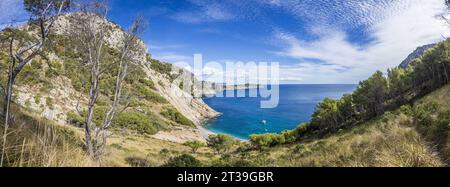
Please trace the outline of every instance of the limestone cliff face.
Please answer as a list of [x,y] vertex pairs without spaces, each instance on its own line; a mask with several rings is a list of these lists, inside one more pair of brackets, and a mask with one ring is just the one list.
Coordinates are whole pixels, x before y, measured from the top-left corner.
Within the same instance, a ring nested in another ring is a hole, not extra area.
[[[15,101],[19,104],[35,112],[48,119],[57,121],[61,123],[66,123],[67,113],[75,111],[81,107],[86,105],[87,100],[85,95],[75,90],[70,83],[71,80],[63,76],[58,76],[52,79],[51,89],[44,91],[38,86],[16,85]],[[201,98],[194,98],[191,93],[181,89],[178,82],[173,82],[173,79],[168,75],[160,73],[152,69],[147,59],[147,48],[143,41],[138,41],[140,47],[134,53],[135,60],[142,68],[147,78],[155,83],[155,91],[164,98],[175,108],[199,127],[204,120],[217,116],[219,114],[204,103]],[[166,130],[166,132],[161,132],[155,135],[155,138],[177,142],[183,142],[193,140],[204,140],[203,136],[198,128],[174,126],[175,127]],[[107,35],[105,42],[108,46],[118,49],[125,34],[122,28],[115,24],[101,18],[97,16],[98,23],[106,24],[108,29]],[[70,19],[80,14],[69,14],[58,17],[54,25],[54,33],[58,35],[68,35],[73,28],[73,24]],[[65,62],[55,54],[52,53],[47,55],[50,61],[63,65]],[[181,70],[175,68],[174,72],[178,72],[179,76],[184,76],[193,75],[188,71],[183,69]],[[28,30],[30,34],[37,34],[25,24],[21,29]],[[199,89],[199,85],[193,85],[193,90]],[[173,131],[179,131],[176,133],[169,133]],[[158,107],[154,107],[156,111]],[[187,133],[179,133],[180,131]]]
[[[190,92],[180,88],[176,81],[172,82],[167,76],[159,73],[153,70],[147,66],[143,68],[151,80],[157,84],[155,85],[159,93],[163,96],[175,107],[182,113],[196,124],[199,125],[206,119],[217,116],[219,114],[204,103],[202,99],[194,97]],[[186,69],[184,73],[190,73]],[[186,85],[187,88],[191,85]],[[183,76],[182,74],[178,76]]]

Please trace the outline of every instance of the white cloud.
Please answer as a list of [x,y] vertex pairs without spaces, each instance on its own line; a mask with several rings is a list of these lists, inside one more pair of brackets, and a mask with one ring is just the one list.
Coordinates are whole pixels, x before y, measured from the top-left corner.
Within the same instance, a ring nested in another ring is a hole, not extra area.
[[[363,25],[367,25],[367,31],[374,40],[368,45],[361,46],[349,42],[345,33],[341,31],[340,26],[332,26],[339,23],[332,23],[313,27],[311,30],[315,30],[319,39],[309,42],[300,40],[292,34],[285,32],[275,32],[274,36],[286,45],[282,50],[275,53],[298,60],[300,64],[282,67],[283,77],[300,77],[305,83],[354,83],[366,78],[376,70],[384,71],[389,68],[398,66],[403,59],[418,46],[437,42],[443,40],[443,36],[450,36],[450,28],[438,16],[447,11],[442,0],[406,0],[398,1],[394,4],[384,4],[372,7],[369,0],[364,3],[354,3],[350,6],[355,9],[354,17],[345,17],[343,22]],[[328,17],[326,13],[317,13],[321,16]]]
[[152,58],[155,59],[171,63],[181,62],[185,62],[188,63],[193,61],[193,57],[179,54],[172,52],[163,52],[165,53],[161,53],[153,54]]
[[[409,5],[412,0],[398,0],[394,1],[390,0],[353,0],[349,1],[335,0],[304,0],[300,1],[296,0],[265,0],[266,3],[275,6],[281,7],[300,19],[314,19],[315,22],[325,26],[332,26],[343,25],[347,27],[350,26],[356,27],[364,25],[371,25],[388,16],[392,13]],[[386,12],[385,9],[391,9],[391,12]],[[424,2],[422,0],[418,3]]]
[[173,18],[178,21],[188,23],[200,23],[204,22],[223,21],[227,21],[233,19],[234,15],[228,11],[229,9],[224,5],[226,4],[219,1],[214,1],[194,0],[189,1],[197,7],[197,9],[189,11],[179,12],[174,15]]

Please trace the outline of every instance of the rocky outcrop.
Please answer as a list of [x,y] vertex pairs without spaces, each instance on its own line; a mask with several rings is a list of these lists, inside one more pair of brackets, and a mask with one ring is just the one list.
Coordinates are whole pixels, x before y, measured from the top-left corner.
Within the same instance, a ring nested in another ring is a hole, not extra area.
[[[86,95],[78,92],[71,86],[70,80],[63,76],[54,77],[50,90],[43,92],[39,92],[40,87],[32,87],[24,85],[17,85],[15,94],[16,102],[24,107],[33,111],[50,120],[53,120],[61,123],[65,123],[69,112],[77,111],[77,107],[86,105]],[[134,53],[134,61],[141,65],[148,79],[153,81],[157,93],[164,97],[168,102],[182,114],[193,122],[199,127],[203,121],[218,115],[218,113],[204,103],[202,99],[194,97],[190,92],[180,88],[179,82],[173,81],[172,77],[153,70],[147,60],[147,49],[145,43],[139,40],[138,43],[139,48]],[[184,126],[178,126],[176,125],[164,132],[160,132],[153,136],[156,138],[180,143],[193,140],[204,140],[201,129]],[[117,25],[99,17],[95,17],[99,23],[105,24],[108,29],[107,36],[104,41],[108,46],[116,49],[120,48],[121,41],[125,34],[124,30]],[[74,26],[71,20],[74,16],[80,16],[80,14],[75,13],[59,16],[54,26],[54,33],[58,35],[70,35]],[[177,72],[181,76],[189,77],[193,74],[185,69],[174,68],[173,72]],[[60,59],[56,54],[46,54],[50,60],[64,65],[64,60]],[[28,30],[30,34],[36,34],[27,24],[19,28]],[[199,85],[193,85],[194,90],[198,90],[202,87]],[[191,87],[191,85],[186,85],[186,87]],[[156,115],[160,111],[155,111]],[[206,91],[213,92],[211,89]]]
[[[201,98],[195,98],[190,94],[179,88],[179,87],[176,83],[172,83],[170,77],[155,71],[151,69],[149,64],[146,61],[147,49],[143,41],[139,40],[138,42],[140,47],[135,53],[136,60],[141,64],[148,78],[154,82],[158,92],[160,94],[165,98],[179,111],[188,118],[198,125],[200,125],[203,120],[216,116],[218,114],[201,100]],[[103,19],[101,17],[97,17],[97,22],[105,24],[109,28],[105,42],[110,46],[114,48],[119,48],[121,44],[121,41],[125,33],[123,29],[118,25]],[[70,28],[73,27],[70,20],[75,16],[82,16],[75,13],[62,16],[55,22],[56,34],[64,34],[69,33]],[[191,73],[184,69],[182,74],[190,75]],[[176,68],[174,68],[173,72],[181,72]]]
[[437,44],[428,44],[430,45],[426,45],[419,47],[404,60],[399,66],[401,68],[406,69],[412,61],[416,59],[421,57],[427,50],[435,46]]
[[[169,101],[175,108],[192,121],[197,125],[201,125],[204,120],[217,116],[218,114],[217,112],[204,103],[202,99],[194,97],[191,93],[181,89],[177,82],[171,82],[170,78],[168,78],[168,75],[158,73],[152,69],[147,66],[145,66],[144,70],[149,78],[156,83],[155,86],[159,93]],[[189,88],[189,85],[185,86]]]
[[32,111],[38,114],[44,118],[55,121],[61,124],[65,124],[66,122],[67,114],[77,110],[78,106],[85,105],[87,102],[86,97],[80,97],[80,93],[75,90],[70,84],[67,84],[67,82],[71,81],[64,77],[57,77],[53,79],[52,89],[47,92],[38,91],[40,89],[36,87],[32,87],[21,85],[17,85],[15,88],[15,102],[28,110]]

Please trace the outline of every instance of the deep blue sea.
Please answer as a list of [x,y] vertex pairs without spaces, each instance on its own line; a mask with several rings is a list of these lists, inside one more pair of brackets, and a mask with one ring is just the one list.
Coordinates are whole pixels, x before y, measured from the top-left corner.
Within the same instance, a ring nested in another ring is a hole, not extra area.
[[[222,114],[222,115],[206,123],[205,127],[213,132],[226,134],[243,139],[248,139],[249,135],[263,133],[277,133],[286,130],[294,129],[301,123],[310,121],[311,116],[314,111],[316,104],[326,98],[339,99],[344,93],[350,93],[355,90],[357,85],[342,85],[334,84],[332,85],[281,85],[279,90],[280,96],[278,107],[269,109],[262,109],[260,106],[260,100],[267,100],[267,98],[257,97],[218,97],[204,98],[205,102],[214,109]],[[248,93],[249,89],[244,91]],[[239,90],[242,92],[245,90]]]

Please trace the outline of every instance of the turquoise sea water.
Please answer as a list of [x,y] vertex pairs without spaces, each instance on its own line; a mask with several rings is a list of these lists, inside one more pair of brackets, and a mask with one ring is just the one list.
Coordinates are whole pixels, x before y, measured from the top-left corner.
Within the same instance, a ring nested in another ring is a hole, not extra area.
[[[208,130],[218,133],[228,134],[241,139],[248,139],[248,135],[262,133],[275,133],[296,128],[300,123],[309,121],[317,103],[326,98],[332,98],[337,99],[346,93],[350,93],[356,89],[356,85],[335,85],[280,85],[280,98],[278,107],[269,109],[264,109],[260,108],[260,101],[268,99],[259,97],[231,97],[220,97],[204,98],[205,102],[214,109],[223,114],[217,118],[210,120],[205,126]],[[247,94],[250,90],[245,90]]]

